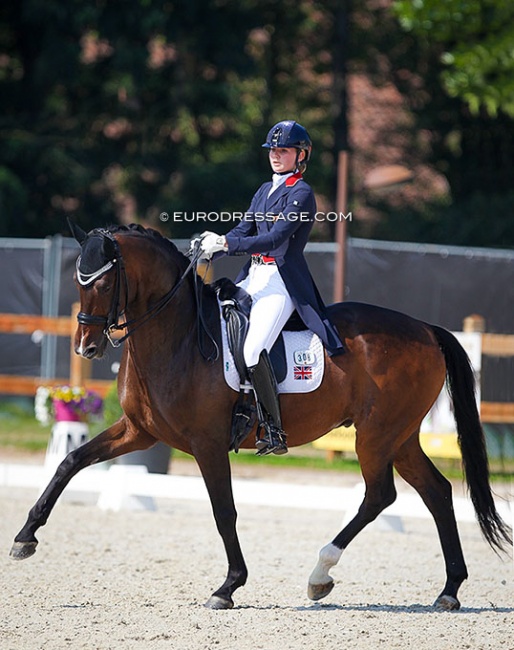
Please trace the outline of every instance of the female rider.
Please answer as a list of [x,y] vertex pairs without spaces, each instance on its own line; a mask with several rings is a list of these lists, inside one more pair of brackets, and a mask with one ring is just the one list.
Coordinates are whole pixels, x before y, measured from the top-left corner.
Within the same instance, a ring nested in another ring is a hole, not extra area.
[[211,232],[203,233],[201,241],[202,256],[210,260],[214,254],[242,255],[250,254],[251,258],[241,271],[235,282],[253,296],[247,336],[244,345],[244,357],[255,394],[268,419],[262,424],[264,435],[255,442],[259,455],[272,453],[282,454],[287,452],[286,436],[282,426],[276,379],[269,358],[268,353],[295,308],[307,328],[319,334],[330,356],[344,353],[344,348],[338,333],[329,320],[325,307],[309,271],[303,252],[313,225],[316,212],[315,194],[302,177],[311,154],[312,144],[306,129],[294,121],[285,119],[271,128],[262,147],[269,149],[269,160],[273,174],[272,181],[264,183],[257,191],[243,220],[223,237]]

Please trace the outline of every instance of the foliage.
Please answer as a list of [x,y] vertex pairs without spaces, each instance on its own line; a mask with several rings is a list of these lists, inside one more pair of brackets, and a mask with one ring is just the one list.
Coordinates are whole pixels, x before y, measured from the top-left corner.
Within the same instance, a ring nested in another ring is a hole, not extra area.
[[[459,97],[451,97],[442,85],[442,76],[446,69],[441,57],[445,50],[438,31],[421,34],[413,28],[409,31],[400,30],[397,15],[385,5],[370,11],[367,3],[355,7],[354,42],[366,42],[366,47],[355,48],[352,69],[371,80],[377,89],[392,85],[401,98],[401,108],[405,116],[403,130],[392,128],[384,133],[385,143],[402,158],[383,161],[395,163],[400,160],[415,172],[411,194],[408,187],[392,190],[387,194],[356,194],[355,215],[359,216],[359,205],[364,201],[382,219],[360,224],[358,217],[350,227],[351,234],[379,238],[464,245],[509,247],[514,245],[512,229],[508,222],[513,209],[512,180],[514,173],[514,120],[502,110],[494,117],[482,110],[477,115],[471,112],[467,103]],[[442,177],[447,187],[443,201],[428,192],[419,191],[423,169],[431,169]],[[406,3],[405,9],[416,15],[420,8],[436,6],[435,2]],[[441,3],[442,13],[449,7],[474,5],[474,1],[456,4],[452,1]],[[391,113],[381,118],[396,123]],[[360,142],[356,142],[355,155],[359,155]],[[441,31],[445,28],[446,20],[441,18]],[[370,106],[370,117],[377,119]]]
[[440,73],[443,84],[450,96],[462,98],[467,103],[474,114],[478,114],[482,106],[493,117],[501,110],[514,118],[514,4],[505,0],[469,0],[465,2],[461,0],[396,0],[394,6],[403,27],[421,39],[430,47],[435,43],[441,44],[441,60],[446,68]]
[[[454,207],[452,219],[461,220],[473,192],[478,206],[492,196],[509,195],[514,171],[514,133],[512,116],[512,3],[489,0],[401,0],[380,2],[341,3],[334,0],[273,0],[229,2],[225,0],[125,0],[122,10],[117,2],[79,0],[22,0],[0,3],[0,236],[38,237],[67,232],[66,215],[87,229],[115,222],[143,221],[173,237],[188,237],[206,227],[185,220],[160,222],[159,214],[246,210],[253,191],[270,174],[265,154],[260,146],[270,125],[286,117],[297,117],[308,127],[315,145],[307,176],[325,206],[333,206],[335,195],[334,121],[341,109],[333,77],[342,44],[337,31],[344,7],[351,7],[347,66],[350,74],[365,74],[378,89],[392,83],[402,96],[407,116],[399,132],[392,129],[387,138],[404,142],[394,161],[384,161],[373,147],[355,139],[355,153],[372,166],[394,162],[430,166],[446,177]],[[380,230],[388,237],[403,237],[390,226],[399,206],[382,202]],[[426,207],[412,204],[406,206],[422,226]],[[514,239],[500,239],[494,245],[514,245]],[[482,235],[476,230],[474,243],[480,245]],[[353,194],[359,193],[359,179],[355,179]],[[422,238],[427,230],[421,227],[415,238]],[[479,112],[471,115],[468,104]]]
[[[84,227],[141,220],[159,226],[159,212],[245,210],[252,192],[269,170],[260,146],[272,121],[299,114],[316,135],[329,112],[321,110],[330,99],[329,87],[316,76],[328,66],[318,51],[328,30],[316,31],[325,18],[315,4],[307,0],[277,3],[272,0],[234,2],[127,0],[121,10],[117,3],[51,0],[21,0],[2,4],[0,11],[0,128],[3,144],[0,154],[0,207],[3,217],[0,235],[41,236],[65,231],[65,216],[70,215]],[[169,234],[176,237],[188,235],[194,226],[168,222]]]
[[[34,417],[32,407],[20,408],[10,400],[0,401],[0,455],[2,449],[13,449],[23,452],[42,452],[47,446],[51,431],[49,426],[44,428]],[[314,448],[310,445],[292,448],[288,455],[256,457],[254,450],[241,450],[238,454],[230,453],[230,463],[248,465],[255,464],[292,468],[304,468],[345,472],[360,472],[358,461],[351,455],[337,457],[332,461],[327,460],[325,452]],[[114,384],[105,399],[106,407],[104,413],[105,423],[97,423],[90,426],[91,435],[96,435],[104,428],[117,420],[116,409],[120,409]],[[492,480],[503,480],[514,477],[514,464],[511,456],[501,459],[491,458]],[[436,464],[448,477],[462,478],[460,463],[448,460],[437,459]],[[190,455],[174,450],[174,459],[194,461]],[[109,403],[115,409],[110,410]]]
[[9,415],[8,417],[0,417],[0,449],[5,448],[29,452],[40,452],[47,448],[51,432],[50,427],[43,427],[36,421],[34,417]]
[[104,424],[106,428],[110,426],[119,420],[123,414],[123,411],[119,402],[117,387],[117,383],[115,380],[111,385],[104,399],[104,408],[103,410]]

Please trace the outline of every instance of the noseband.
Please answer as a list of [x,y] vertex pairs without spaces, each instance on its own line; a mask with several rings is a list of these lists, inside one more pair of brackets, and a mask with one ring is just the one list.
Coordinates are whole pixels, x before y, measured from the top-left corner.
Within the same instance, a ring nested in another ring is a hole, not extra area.
[[[79,269],[81,257],[76,260],[76,275],[79,285],[83,287],[93,286],[94,282],[114,268],[116,272],[115,281],[110,308],[107,316],[101,316],[87,313],[80,311],[77,316],[77,320],[80,325],[91,326],[103,326],[103,333],[114,348],[118,347],[141,326],[159,314],[168,304],[180,288],[188,274],[196,264],[202,252],[198,246],[194,251],[190,263],[175,285],[158,301],[153,305],[142,315],[129,321],[119,324],[119,320],[125,313],[128,302],[128,283],[124,263],[118,243],[112,233],[105,229],[95,231],[112,242],[115,253],[114,257],[94,273],[87,274],[81,273]],[[113,338],[114,332],[126,330],[125,334],[118,339]],[[120,304],[122,284],[124,288],[124,305],[122,310]]]

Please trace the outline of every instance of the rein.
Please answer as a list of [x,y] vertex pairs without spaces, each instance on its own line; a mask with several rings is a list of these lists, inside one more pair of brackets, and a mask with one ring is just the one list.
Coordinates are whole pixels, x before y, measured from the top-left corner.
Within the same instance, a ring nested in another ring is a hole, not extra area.
[[[164,310],[182,286],[191,270],[196,268],[202,252],[198,241],[192,249],[190,262],[175,285],[142,315],[121,324],[118,323],[120,317],[124,315],[128,300],[128,283],[124,264],[118,242],[110,232],[106,230],[98,231],[113,243],[117,255],[94,274],[84,274],[79,272],[80,255],[77,261],[77,279],[80,285],[87,286],[93,283],[100,277],[113,268],[116,270],[116,278],[110,310],[108,316],[101,316],[79,312],[77,319],[79,324],[88,326],[101,324],[104,328],[103,332],[113,347],[117,348],[137,330]],[[215,347],[215,355],[207,357],[202,353],[207,360],[216,360],[219,356],[219,350],[214,338],[205,325],[201,307],[201,290],[199,286],[198,277],[195,277],[194,283],[198,325],[204,329]],[[122,282],[125,289],[125,306],[123,310],[120,309],[120,298]],[[116,339],[112,336],[115,331],[127,331],[122,337]]]

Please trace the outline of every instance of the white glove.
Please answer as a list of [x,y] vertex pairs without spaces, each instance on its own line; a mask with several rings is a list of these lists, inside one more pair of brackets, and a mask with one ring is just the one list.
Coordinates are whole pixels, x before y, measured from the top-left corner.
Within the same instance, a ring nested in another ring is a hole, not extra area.
[[201,241],[201,237],[196,237],[191,240],[190,243],[189,249],[187,254],[191,257],[193,254],[195,250],[197,243]]
[[199,235],[191,240],[190,241],[190,252],[192,252],[199,241],[200,243],[202,239],[208,235],[212,235],[217,236],[216,234],[211,231],[205,231]]
[[201,242],[201,246],[202,254],[200,258],[210,260],[214,253],[226,250],[227,248],[226,238],[224,236],[220,236],[214,233],[206,232],[202,238]]

